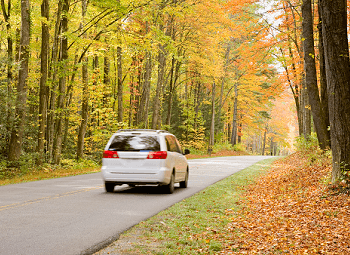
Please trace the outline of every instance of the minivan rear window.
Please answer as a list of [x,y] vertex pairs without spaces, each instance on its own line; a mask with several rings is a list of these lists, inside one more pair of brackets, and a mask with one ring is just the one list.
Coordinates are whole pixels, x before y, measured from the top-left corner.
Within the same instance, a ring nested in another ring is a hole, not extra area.
[[116,135],[113,140],[108,150],[117,151],[160,151],[160,145],[156,136],[142,136],[136,135],[138,136],[128,135]]

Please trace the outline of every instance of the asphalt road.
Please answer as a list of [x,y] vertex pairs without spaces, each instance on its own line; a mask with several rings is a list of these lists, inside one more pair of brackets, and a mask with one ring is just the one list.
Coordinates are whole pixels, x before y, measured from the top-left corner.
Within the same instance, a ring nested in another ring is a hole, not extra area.
[[146,186],[131,188],[126,185],[116,187],[114,193],[106,193],[99,173],[10,185],[0,187],[0,254],[13,255],[23,254],[27,255],[54,254],[92,254],[104,245],[116,240],[119,234],[140,222],[152,216],[178,202],[194,194],[208,186],[263,159],[270,158],[267,156],[237,156],[227,157],[189,160],[190,170],[188,189],[176,188],[174,194],[162,194],[160,188],[153,186]]

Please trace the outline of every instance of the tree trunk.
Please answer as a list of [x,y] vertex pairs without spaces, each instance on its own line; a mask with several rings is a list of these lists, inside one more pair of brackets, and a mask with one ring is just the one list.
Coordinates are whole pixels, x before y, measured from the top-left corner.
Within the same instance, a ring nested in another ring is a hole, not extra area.
[[314,42],[313,33],[313,20],[312,11],[311,0],[304,0],[302,6],[302,14],[303,18],[302,27],[303,32],[302,33],[304,39],[303,44],[304,48],[305,76],[306,85],[309,98],[309,102],[311,106],[311,110],[314,124],[318,139],[320,147],[324,150],[329,148],[329,142],[330,138],[327,129],[326,118],[322,108],[319,96],[319,92],[317,82],[317,78],[315,60]]
[[83,157],[84,145],[84,139],[85,137],[88,120],[88,110],[89,112],[88,105],[89,100],[88,81],[88,70],[87,65],[88,67],[88,62],[87,58],[83,61],[82,68],[82,75],[83,89],[82,100],[81,117],[81,121],[78,134],[77,149],[77,158],[78,160]]
[[210,134],[209,141],[208,154],[211,155],[215,141],[214,142],[215,124],[215,102],[216,86],[215,82],[213,82],[212,89],[212,107],[211,112],[212,110],[211,119],[211,123]]
[[270,146],[270,154],[271,156],[275,156],[276,155],[275,150],[274,142],[273,141],[273,137],[271,137]]
[[45,22],[42,22],[42,32],[41,55],[41,76],[40,81],[39,104],[39,119],[38,142],[37,146],[38,158],[38,165],[42,164],[45,158],[44,150],[45,144],[45,138],[47,117],[48,99],[49,86],[47,85],[48,69],[49,40],[50,36],[49,32],[49,28],[47,23],[45,23],[49,21],[49,0],[43,0],[41,7],[41,15],[45,20]]
[[140,95],[141,91],[142,75],[142,59],[139,54],[139,56],[136,56],[136,55],[132,57],[132,65],[131,70],[135,70],[132,75],[130,75],[131,82],[130,91],[130,99],[129,120],[129,125],[130,127],[135,126],[137,126],[139,121],[138,118],[139,117],[138,113],[140,110]]
[[169,128],[171,124],[171,123],[172,103],[174,86],[174,82],[175,78],[174,77],[175,61],[174,55],[172,58],[171,68],[169,72],[170,72],[170,79],[168,96],[167,105],[168,107],[167,111],[166,124]]
[[133,113],[132,111],[133,119],[133,125],[136,126],[137,126],[139,122],[138,117],[139,119],[139,114],[137,113],[141,110],[140,107],[140,101],[142,78],[142,67],[141,62],[142,64],[142,59],[139,57],[135,57],[134,62],[135,63],[134,65],[137,71],[134,80],[137,80],[136,84],[133,85],[133,89],[134,103],[132,104],[133,108],[132,107]]
[[262,154],[260,155],[265,155],[266,141],[268,129],[268,125],[266,125],[264,131],[263,141],[262,150]]
[[[164,84],[166,84],[165,76],[166,64],[167,53],[166,48],[166,44],[163,45],[159,44],[158,63],[158,76],[157,83],[156,94],[153,101],[154,105],[153,106],[152,127],[152,129],[155,129],[160,128],[161,124],[161,113],[160,113],[162,101],[161,94],[162,96],[162,91],[164,87]],[[165,30],[165,36],[171,36],[173,31],[173,17],[170,17],[167,23],[167,26]],[[163,25],[160,25],[159,29],[163,32]]]
[[[89,108],[88,110],[89,97],[88,76],[88,58],[86,57],[85,56],[82,65],[82,78],[83,88],[82,99],[81,118],[81,122],[79,128],[78,134],[77,149],[77,157],[76,155],[77,160],[81,159],[83,157],[84,147],[84,141],[87,127],[88,119],[88,114]],[[82,28],[84,25],[84,20],[87,9],[87,4],[88,4],[87,0],[82,0]]]
[[108,53],[104,56],[103,65],[103,82],[104,86],[103,99],[103,103],[107,109],[108,106],[109,108],[110,99],[111,95],[109,91],[110,91],[110,87],[109,89],[110,83],[110,60],[108,55],[106,55],[110,52],[108,49]]
[[[135,89],[136,91],[135,84],[135,76],[133,75],[131,75],[130,80],[130,85],[129,87],[130,91],[129,106],[128,123],[129,127],[132,127],[133,121],[133,114],[135,110]],[[135,62],[135,60],[133,58],[133,63],[136,63]]]
[[52,163],[53,159],[54,137],[55,128],[56,110],[57,86],[57,80],[58,67],[57,69],[58,63],[59,47],[60,29],[63,0],[59,0],[57,10],[56,22],[55,27],[54,37],[52,46],[51,59],[48,72],[48,77],[51,81],[52,87],[48,94],[50,94],[48,111],[46,137],[48,158],[47,161]]
[[217,116],[217,123],[219,123],[221,127],[221,111],[223,106],[224,87],[226,79],[227,73],[227,69],[230,63],[230,56],[231,46],[229,43],[226,49],[225,55],[225,59],[224,70],[223,76],[221,82],[220,94],[219,101]]
[[162,86],[164,86],[164,77],[166,62],[166,57],[165,46],[159,45],[158,66],[158,77],[157,82],[156,93],[153,101],[154,105],[153,106],[152,125],[151,124],[152,129],[155,129],[160,128],[159,125],[160,115],[161,97],[160,99],[161,95]]
[[59,69],[60,73],[59,84],[59,94],[57,100],[57,107],[58,113],[56,117],[55,128],[55,136],[53,152],[53,164],[60,164],[62,145],[62,133],[63,119],[64,113],[63,113],[65,106],[65,99],[67,72],[68,66],[67,68],[68,52],[68,40],[66,34],[68,30],[68,19],[67,15],[69,11],[69,0],[64,0],[62,8],[61,33],[61,47],[59,60],[61,68]]
[[108,56],[104,56],[104,68],[103,66],[104,71],[103,82],[105,85],[109,85],[110,83],[110,79],[109,75],[110,71],[110,61]]
[[238,85],[237,82],[234,86],[234,94],[235,92],[234,100],[233,117],[232,125],[231,140],[231,144],[234,146],[236,144],[237,130],[237,114],[238,108],[237,110],[238,104]]
[[139,104],[139,108],[136,115],[137,123],[135,124],[139,125],[142,124],[143,129],[148,127],[148,113],[150,94],[151,79],[152,69],[152,58],[151,53],[147,51],[145,55],[145,63],[142,86],[142,91],[141,98]]
[[122,70],[122,49],[119,45],[117,48],[117,62],[118,80],[118,91],[117,95],[118,99],[118,122],[123,122],[123,83]]
[[[179,72],[181,64],[181,62],[176,60],[175,56],[173,55],[171,64],[170,75],[169,91],[169,95],[167,105],[168,103],[168,108],[166,120],[166,125],[171,126],[171,119],[172,111],[173,97],[178,77],[179,77]],[[172,16],[170,27],[171,25],[171,32],[172,40],[176,42],[176,30],[174,27],[174,19]],[[181,56],[181,46],[177,51],[177,56]],[[174,0],[173,3],[177,3],[177,0]]]
[[330,126],[329,119],[329,112],[328,99],[327,86],[327,82],[325,64],[325,58],[323,42],[322,23],[322,19],[320,11],[320,8],[318,8],[319,12],[319,22],[318,26],[319,38],[319,50],[320,80],[320,94],[321,106],[325,115],[325,119],[327,127],[327,130],[330,137],[329,126]]
[[201,95],[201,90],[202,90],[201,86],[201,82],[200,81],[196,81],[197,85],[195,90],[194,101],[195,114],[194,119],[194,130],[197,130],[200,124],[198,120],[198,116],[200,111],[200,107],[202,102]]
[[328,94],[329,110],[332,149],[333,159],[332,182],[339,180],[340,177],[345,176],[349,179],[350,163],[350,100],[350,73],[349,48],[347,34],[347,2],[343,0],[336,0],[330,1],[324,0],[320,0],[320,4],[322,19],[322,27],[325,58]]
[[24,128],[26,113],[27,89],[27,82],[29,67],[29,54],[30,32],[30,5],[29,0],[21,0],[21,25],[20,48],[20,67],[18,75],[17,92],[15,120],[14,126],[12,130],[10,139],[9,148],[8,161],[15,161],[19,159],[21,154],[22,148],[22,143]]
[[[123,122],[123,83],[122,62],[122,49],[119,45],[117,48],[117,75],[118,73],[117,80],[117,84],[118,90],[117,94],[118,102],[118,122]],[[120,5],[120,0],[116,0],[117,4]],[[118,38],[118,42],[121,43],[121,38]],[[120,30],[121,28],[119,25],[118,29]]]
[[117,86],[118,82],[117,71],[117,63],[115,55],[115,51],[113,47],[113,63],[114,77],[112,81],[112,93],[113,101],[112,106],[113,112],[116,112],[117,92]]
[[299,103],[300,105],[300,111],[302,122],[301,121],[302,127],[302,135],[305,137],[303,138],[309,139],[311,135],[311,108],[310,106],[308,92],[306,88],[305,82],[303,82],[303,84],[300,88],[300,97]]
[[[237,139],[238,137],[237,142],[239,145],[242,141],[242,122],[240,122],[238,126]],[[240,121],[242,118],[243,117],[240,117]]]

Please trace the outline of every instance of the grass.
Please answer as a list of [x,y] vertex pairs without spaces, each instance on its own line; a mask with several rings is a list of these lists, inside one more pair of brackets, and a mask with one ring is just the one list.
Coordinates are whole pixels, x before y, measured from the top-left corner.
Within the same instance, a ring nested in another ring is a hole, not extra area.
[[[123,252],[127,254],[217,254],[224,246],[226,239],[226,229],[232,215],[230,212],[238,210],[240,195],[245,189],[245,187],[265,172],[276,158],[272,158],[260,162],[233,175],[209,187],[193,196],[178,203],[168,209],[149,219],[140,223],[126,232],[113,244],[107,248],[110,255],[114,251]],[[102,252],[96,254],[107,254]]]
[[100,170],[100,166],[92,161],[82,161],[78,162],[70,160],[68,161],[62,163],[64,164],[58,166],[47,164],[40,167],[27,169],[26,170],[15,168],[0,169],[0,186],[19,183],[41,180],[57,178],[78,175],[87,174],[101,171]]

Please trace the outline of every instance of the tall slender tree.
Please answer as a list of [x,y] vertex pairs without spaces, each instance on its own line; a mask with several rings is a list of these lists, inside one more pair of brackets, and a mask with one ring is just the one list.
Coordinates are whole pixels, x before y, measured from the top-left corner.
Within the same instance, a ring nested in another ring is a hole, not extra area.
[[51,80],[51,84],[49,94],[49,100],[48,111],[46,136],[48,159],[48,161],[51,162],[53,161],[53,157],[55,129],[56,110],[57,88],[57,79],[59,71],[58,68],[59,49],[60,41],[60,35],[62,14],[63,0],[59,0],[57,6],[56,19],[53,40],[51,47],[51,57],[49,62],[48,79]]
[[213,147],[215,143],[215,138],[214,134],[215,130],[215,99],[216,89],[216,85],[215,80],[212,85],[212,91],[211,108],[211,120],[209,142],[208,153],[211,154],[212,152]]
[[324,0],[320,0],[320,6],[322,21],[322,30],[325,59],[329,108],[330,126],[333,161],[332,181],[338,180],[342,177],[347,177],[349,180],[350,166],[350,102],[350,73],[349,48],[347,30],[347,2],[343,0],[336,0],[330,1]]
[[156,129],[160,127],[159,123],[160,121],[160,115],[161,95],[161,90],[164,85],[164,80],[166,61],[166,55],[165,46],[161,45],[159,45],[158,60],[158,77],[157,82],[156,93],[154,97],[153,113],[152,120],[152,129]]
[[329,134],[327,130],[326,115],[327,113],[323,111],[319,95],[319,91],[317,83],[317,79],[315,57],[313,30],[313,20],[311,0],[303,0],[302,9],[302,15],[303,19],[302,26],[303,46],[304,50],[305,82],[307,89],[307,93],[309,98],[309,102],[311,106],[311,110],[316,131],[320,147],[324,150],[330,147],[330,139]]
[[49,88],[47,83],[48,73],[48,66],[49,44],[49,40],[50,38],[48,22],[49,22],[49,0],[43,0],[41,6],[41,14],[44,20],[42,21],[41,52],[41,72],[39,94],[39,121],[38,138],[37,151],[39,155],[38,160],[38,164],[41,164],[44,160],[44,155],[45,137],[47,117],[48,100],[48,96]]
[[236,144],[237,138],[237,121],[238,103],[238,82],[235,82],[234,87],[234,101],[233,112],[232,125],[231,140],[231,144],[234,146]]
[[29,58],[30,28],[30,4],[29,0],[21,0],[21,24],[20,47],[20,66],[18,75],[17,92],[16,106],[15,121],[11,134],[9,146],[9,150],[8,159],[11,161],[15,161],[19,159],[22,151],[23,135],[25,122],[26,112],[27,93],[27,89],[29,66]]
[[[77,153],[76,158],[79,159],[83,157],[84,147],[84,142],[87,126],[88,121],[89,105],[89,94],[88,73],[88,57],[84,57],[82,61],[82,78],[83,90],[82,97],[81,116],[81,120],[78,133],[77,149]],[[81,28],[83,28],[85,24],[85,16],[87,11],[88,1],[86,0],[82,0],[82,17]]]
[[328,101],[327,82],[326,73],[325,60],[324,47],[323,42],[322,21],[321,12],[321,8],[318,8],[318,11],[319,21],[317,26],[318,30],[318,39],[319,37],[318,44],[319,58],[320,86],[320,94],[321,106],[323,109],[324,114],[325,112],[325,119],[327,127],[327,130],[329,134],[329,138],[330,140],[330,136],[329,127],[330,126],[329,119],[329,110]]
[[59,59],[60,73],[58,89],[57,107],[58,113],[56,117],[55,124],[54,144],[53,149],[53,162],[59,165],[61,157],[63,129],[63,116],[64,116],[63,112],[65,108],[66,84],[68,75],[68,68],[67,64],[68,56],[68,40],[67,36],[68,28],[68,17],[70,2],[69,0],[63,0],[62,8],[61,27],[60,52]]

